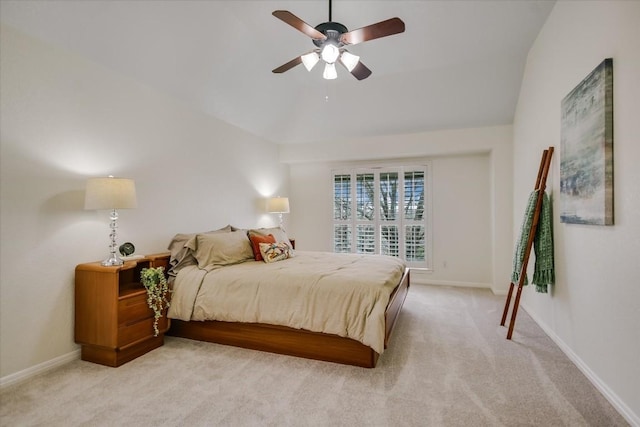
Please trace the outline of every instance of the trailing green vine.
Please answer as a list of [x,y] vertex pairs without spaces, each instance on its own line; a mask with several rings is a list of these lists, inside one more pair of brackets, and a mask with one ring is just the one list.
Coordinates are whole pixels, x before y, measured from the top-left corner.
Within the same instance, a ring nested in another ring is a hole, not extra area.
[[143,268],[141,271],[141,281],[147,292],[147,304],[154,312],[154,336],[158,336],[159,332],[158,327],[158,321],[162,316],[162,311],[166,308],[170,306],[170,304],[167,298],[169,291],[163,267],[153,267],[149,268]]

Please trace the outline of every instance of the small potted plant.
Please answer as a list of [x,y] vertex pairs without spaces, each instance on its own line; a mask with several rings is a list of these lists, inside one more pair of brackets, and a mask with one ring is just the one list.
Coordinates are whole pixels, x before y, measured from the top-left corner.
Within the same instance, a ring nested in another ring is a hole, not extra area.
[[154,336],[158,336],[159,332],[158,327],[158,321],[162,316],[162,311],[170,306],[167,296],[169,291],[163,267],[152,267],[150,268],[143,268],[141,271],[141,281],[147,292],[147,301],[148,305],[154,312]]

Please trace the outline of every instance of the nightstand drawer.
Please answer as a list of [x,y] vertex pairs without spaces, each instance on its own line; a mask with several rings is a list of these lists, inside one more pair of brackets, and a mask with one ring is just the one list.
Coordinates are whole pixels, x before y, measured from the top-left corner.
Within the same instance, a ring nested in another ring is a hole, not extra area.
[[[122,347],[140,340],[153,337],[154,332],[153,325],[154,318],[152,317],[132,324],[122,325],[118,328],[118,347]],[[165,312],[165,315],[158,320],[158,328],[161,333],[166,331],[168,323]]]
[[121,327],[134,322],[153,317],[153,312],[149,307],[147,303],[147,294],[145,292],[137,295],[129,296],[118,301],[118,325]]
[[127,325],[121,325],[118,330],[118,347],[122,347],[139,340],[146,338],[152,337],[154,332],[153,329],[153,318],[145,319],[135,323]]

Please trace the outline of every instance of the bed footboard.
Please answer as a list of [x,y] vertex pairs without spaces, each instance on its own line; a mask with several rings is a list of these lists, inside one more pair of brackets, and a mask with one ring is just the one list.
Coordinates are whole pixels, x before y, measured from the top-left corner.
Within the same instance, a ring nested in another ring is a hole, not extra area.
[[[174,336],[263,351],[312,359],[370,368],[375,367],[380,355],[369,347],[355,340],[331,334],[320,333],[269,324],[229,322],[217,321],[183,321],[172,319],[170,328],[166,335]],[[385,314],[385,349],[387,346],[390,335],[396,322],[409,289],[409,269],[406,269],[399,284],[391,295]]]
[[263,351],[294,356],[371,368],[375,366],[379,355],[370,348],[355,340],[330,334],[319,333],[276,325],[214,321],[188,321],[172,320],[170,329],[167,334],[174,336]]
[[404,273],[399,285],[396,288],[392,294],[385,313],[385,336],[384,347],[387,348],[389,339],[405,300],[410,286],[410,271],[408,267]]

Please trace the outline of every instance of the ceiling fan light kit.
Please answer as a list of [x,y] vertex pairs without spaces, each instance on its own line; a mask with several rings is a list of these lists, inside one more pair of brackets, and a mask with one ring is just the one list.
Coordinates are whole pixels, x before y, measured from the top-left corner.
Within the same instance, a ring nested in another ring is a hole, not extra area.
[[340,58],[341,63],[345,66],[350,73],[354,68],[355,68],[359,61],[360,57],[356,55],[354,55],[345,50],[342,54]]
[[339,48],[330,43],[326,43],[321,51],[321,57],[326,63],[330,64],[334,64],[340,54]]
[[354,30],[350,31],[342,24],[332,21],[331,12],[331,0],[329,0],[329,21],[313,27],[288,11],[278,10],[271,13],[277,18],[310,37],[317,48],[292,60],[273,70],[272,73],[284,73],[302,62],[308,72],[312,70],[321,58],[325,63],[323,74],[324,79],[337,79],[337,74],[335,63],[339,61],[356,79],[362,80],[371,75],[371,70],[362,63],[359,56],[352,54],[346,50],[345,46],[359,43],[404,32],[405,28],[404,22],[396,17]]
[[317,52],[313,51],[313,52],[308,53],[301,56],[301,59],[307,71],[311,71],[315,65],[316,65],[320,58]]
[[337,71],[335,67],[335,63],[325,63],[325,68],[323,72],[323,78],[329,80],[336,79],[337,77]]

